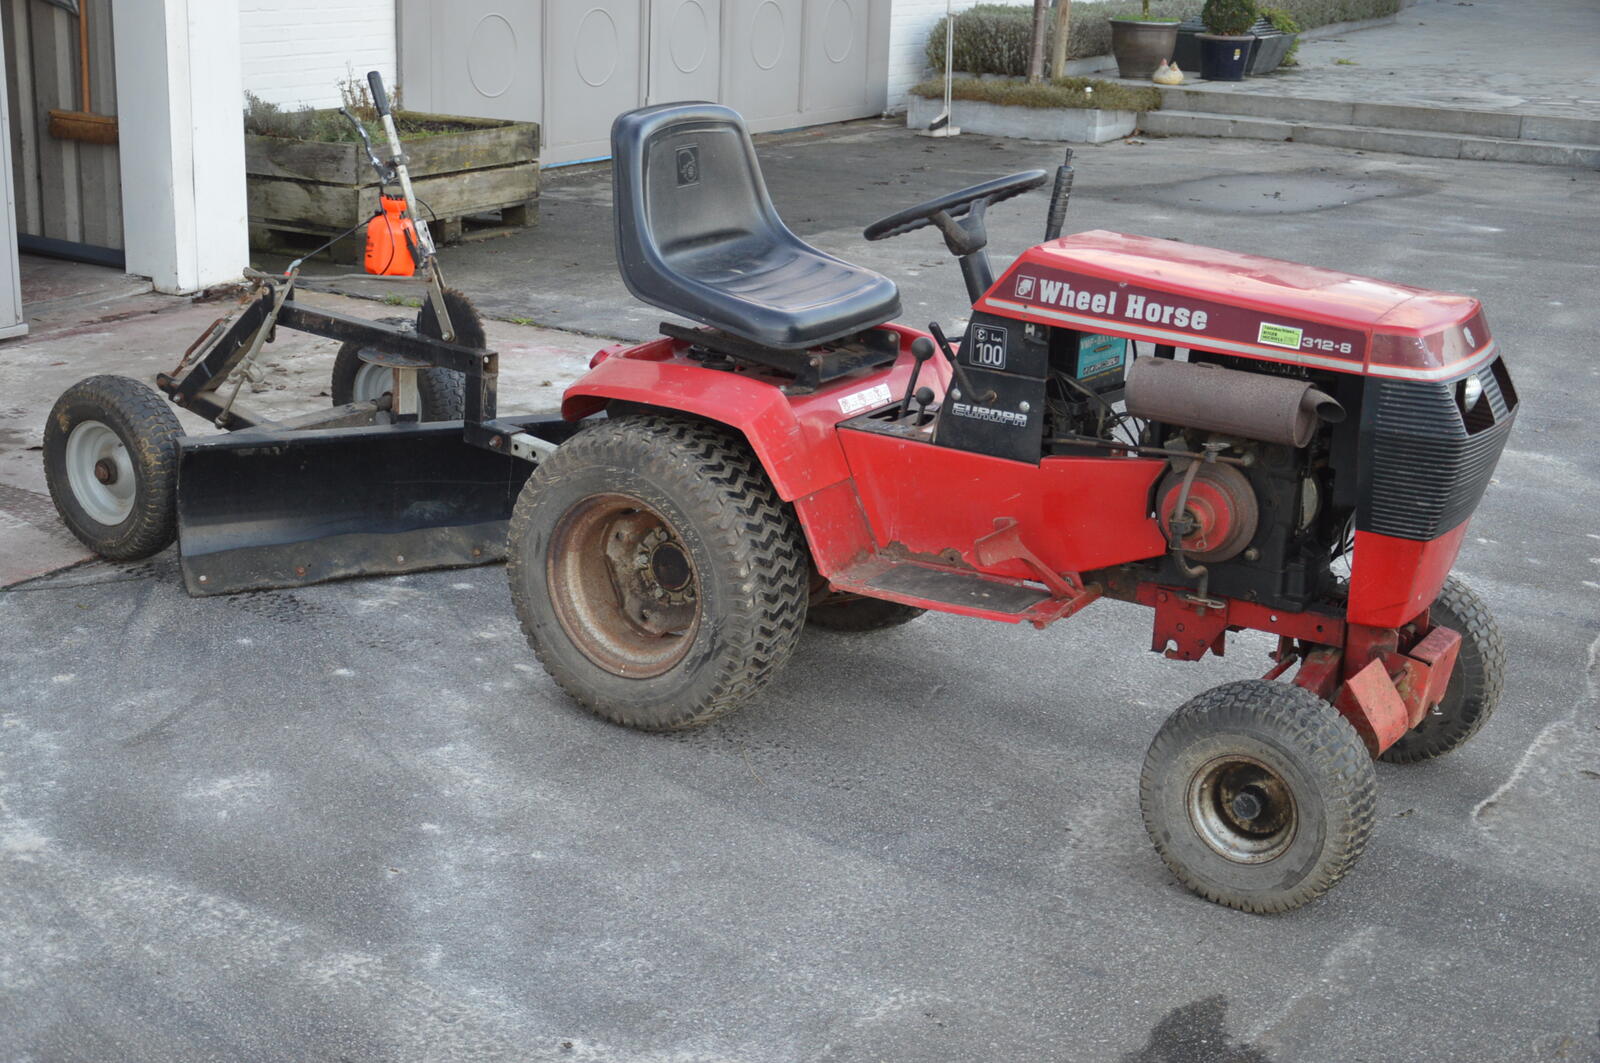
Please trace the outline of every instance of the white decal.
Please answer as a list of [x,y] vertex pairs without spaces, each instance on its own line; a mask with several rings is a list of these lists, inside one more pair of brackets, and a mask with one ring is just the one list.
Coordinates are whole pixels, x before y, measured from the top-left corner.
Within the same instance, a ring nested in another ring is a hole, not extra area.
[[868,389],[840,398],[837,402],[842,413],[848,415],[870,408],[890,403],[892,396],[887,384],[879,384]]

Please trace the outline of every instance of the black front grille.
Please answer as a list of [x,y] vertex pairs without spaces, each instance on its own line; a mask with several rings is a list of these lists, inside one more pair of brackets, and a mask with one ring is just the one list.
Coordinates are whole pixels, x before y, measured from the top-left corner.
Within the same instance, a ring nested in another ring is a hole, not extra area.
[[1484,394],[1469,408],[1463,409],[1463,381],[1428,383],[1369,379],[1363,404],[1357,529],[1407,539],[1428,541],[1456,527],[1474,511],[1489,481],[1515,417],[1518,399],[1500,360],[1477,372]]

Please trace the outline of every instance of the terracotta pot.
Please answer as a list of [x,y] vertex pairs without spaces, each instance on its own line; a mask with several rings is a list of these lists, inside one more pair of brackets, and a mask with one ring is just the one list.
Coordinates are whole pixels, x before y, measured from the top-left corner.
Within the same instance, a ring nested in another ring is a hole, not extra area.
[[1119,76],[1126,78],[1148,79],[1158,68],[1163,60],[1171,60],[1176,42],[1178,22],[1149,22],[1133,19],[1111,19],[1112,33],[1112,50],[1118,66]]
[[1243,81],[1256,38],[1252,35],[1230,36],[1207,34],[1198,34],[1197,39],[1200,47],[1201,77],[1208,80]]

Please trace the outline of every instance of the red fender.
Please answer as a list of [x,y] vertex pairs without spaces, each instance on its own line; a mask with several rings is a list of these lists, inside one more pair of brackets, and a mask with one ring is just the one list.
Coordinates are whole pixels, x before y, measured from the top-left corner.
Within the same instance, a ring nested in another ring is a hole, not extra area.
[[[575,421],[602,410],[609,401],[617,400],[681,412],[727,425],[743,434],[784,501],[793,501],[850,478],[850,470],[835,429],[836,423],[902,396],[911,366],[910,343],[923,332],[891,325],[901,336],[901,356],[893,367],[827,384],[808,395],[789,396],[781,388],[788,380],[758,372],[735,372],[708,368],[685,357],[686,343],[665,338],[633,347],[607,349],[595,357],[591,370],[564,392],[561,416]],[[918,383],[926,383],[941,395],[950,370],[940,358],[927,364]]]

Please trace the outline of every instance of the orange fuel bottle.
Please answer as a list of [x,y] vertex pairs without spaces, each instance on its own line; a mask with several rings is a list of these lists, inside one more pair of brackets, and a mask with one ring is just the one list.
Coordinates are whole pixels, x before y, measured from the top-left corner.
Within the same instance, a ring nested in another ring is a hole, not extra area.
[[410,247],[416,236],[412,220],[402,216],[405,210],[404,198],[381,195],[382,212],[367,224],[364,266],[367,273],[379,275],[408,276],[415,274],[415,264]]

